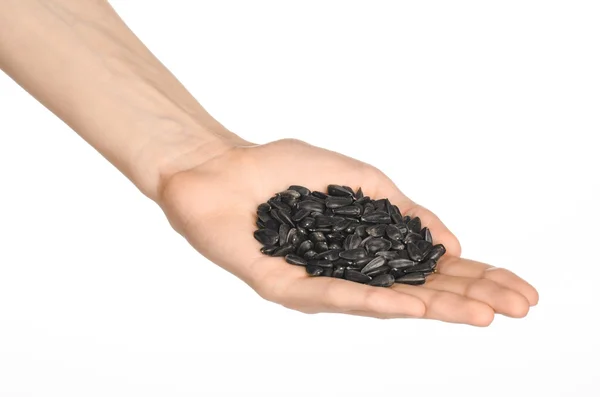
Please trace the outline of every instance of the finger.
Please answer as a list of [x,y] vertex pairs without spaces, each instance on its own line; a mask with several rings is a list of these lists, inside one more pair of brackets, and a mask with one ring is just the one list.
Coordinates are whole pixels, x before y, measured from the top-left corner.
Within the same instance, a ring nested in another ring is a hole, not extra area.
[[493,281],[502,286],[513,290],[525,296],[531,306],[537,305],[539,299],[539,295],[535,288],[525,281],[513,273],[505,269],[499,268],[495,268],[486,264],[470,260],[449,256],[451,257],[442,257],[437,267],[437,272],[443,275],[472,278],[484,278]]
[[285,306],[311,308],[316,311],[343,312],[359,311],[368,313],[372,316],[379,316],[383,315],[397,317],[403,316],[422,317],[425,312],[425,304],[417,297],[397,292],[386,288],[374,287],[345,280],[327,277],[308,277],[302,278],[297,278],[277,294]]
[[465,297],[483,302],[492,308],[496,312],[511,317],[522,318],[529,312],[529,303],[525,297],[519,293],[513,290],[504,287],[491,280],[478,278],[470,278],[442,275],[444,274],[432,274],[427,280],[425,287],[439,291],[446,291],[461,295]]
[[390,288],[400,293],[411,295],[422,300],[425,304],[426,310],[424,318],[432,319],[454,323],[462,323],[477,326],[488,326],[494,320],[494,310],[488,305],[482,302],[465,297],[451,292],[429,289],[422,286],[415,286],[400,284],[395,284]]

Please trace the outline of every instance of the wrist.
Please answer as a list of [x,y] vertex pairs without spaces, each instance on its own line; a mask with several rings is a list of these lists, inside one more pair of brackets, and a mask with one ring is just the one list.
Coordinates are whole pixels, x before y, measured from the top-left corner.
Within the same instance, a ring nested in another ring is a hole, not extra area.
[[236,147],[249,145],[250,143],[222,128],[216,129],[196,121],[182,121],[176,118],[163,118],[154,121],[152,131],[147,132],[149,136],[148,142],[140,147],[138,154],[132,157],[120,168],[144,194],[153,200],[158,201],[163,188],[172,176],[180,172],[195,168],[212,159]]

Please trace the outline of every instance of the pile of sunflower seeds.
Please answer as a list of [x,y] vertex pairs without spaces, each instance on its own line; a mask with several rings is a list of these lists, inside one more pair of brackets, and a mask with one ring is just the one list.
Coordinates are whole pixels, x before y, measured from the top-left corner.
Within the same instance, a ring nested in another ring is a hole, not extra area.
[[435,271],[437,262],[447,251],[442,244],[433,245],[431,231],[426,227],[422,229],[419,217],[402,216],[397,206],[391,204],[387,198],[374,200],[364,195],[361,188],[355,192],[350,186],[328,185],[327,193],[311,191],[305,187],[294,185],[270,198],[267,202],[259,205],[257,211],[257,228],[253,236],[263,245],[261,253],[276,257],[284,257],[289,264],[304,266],[309,276],[323,276],[339,278],[380,287],[388,287],[396,283],[419,285],[425,283],[426,277]]

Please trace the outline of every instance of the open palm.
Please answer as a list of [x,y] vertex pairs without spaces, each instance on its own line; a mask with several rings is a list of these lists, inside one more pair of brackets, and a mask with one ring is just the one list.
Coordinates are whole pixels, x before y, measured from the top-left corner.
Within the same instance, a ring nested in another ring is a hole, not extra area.
[[[402,317],[424,318],[483,326],[490,324],[496,313],[522,318],[539,299],[536,290],[526,282],[507,270],[460,258],[460,246],[456,238],[434,214],[411,201],[379,170],[357,160],[295,140],[282,140],[265,145],[234,148],[209,161],[171,177],[164,189],[160,203],[173,227],[187,239],[201,254],[246,282],[263,298],[306,313],[337,312],[383,318]],[[252,237],[256,226],[256,207],[274,194],[293,184],[323,191],[331,183],[362,188],[365,194],[373,198],[389,198],[404,214],[421,218],[423,225],[430,228],[435,242],[445,244],[448,253],[440,260],[436,273],[431,275],[423,286],[396,284],[389,288],[379,288],[330,277],[309,277],[303,267],[288,265],[283,259],[266,256],[259,252],[260,244]]]

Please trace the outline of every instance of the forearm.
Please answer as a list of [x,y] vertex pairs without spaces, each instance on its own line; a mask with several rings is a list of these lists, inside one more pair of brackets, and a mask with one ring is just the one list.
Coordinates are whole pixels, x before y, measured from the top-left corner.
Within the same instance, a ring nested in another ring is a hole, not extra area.
[[162,64],[158,61],[127,27],[106,1],[98,0],[2,0],[0,4],[0,67],[43,104],[63,120],[136,184],[144,194],[156,200],[162,179],[186,167],[186,157],[193,153],[194,163],[211,157],[243,141],[227,130],[209,115]]

